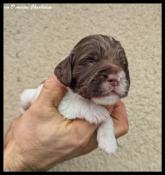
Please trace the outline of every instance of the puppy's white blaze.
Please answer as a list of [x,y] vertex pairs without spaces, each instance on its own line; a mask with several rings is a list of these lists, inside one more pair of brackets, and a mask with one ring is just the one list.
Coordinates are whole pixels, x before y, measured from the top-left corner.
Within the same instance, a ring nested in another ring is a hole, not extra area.
[[126,76],[124,71],[120,71],[118,74],[119,78],[120,78],[119,85],[116,89],[116,90],[119,94],[124,95],[127,89],[128,82],[127,81]]
[[127,84],[128,84],[127,80],[123,79],[121,79],[120,86],[119,85],[116,89],[116,91],[122,95],[124,95],[127,89]]

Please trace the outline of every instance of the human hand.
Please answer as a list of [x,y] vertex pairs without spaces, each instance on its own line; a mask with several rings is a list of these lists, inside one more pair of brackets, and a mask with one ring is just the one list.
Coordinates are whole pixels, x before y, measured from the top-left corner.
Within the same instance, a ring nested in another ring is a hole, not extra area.
[[[63,118],[58,112],[57,107],[65,92],[65,87],[59,83],[56,77],[52,76],[44,83],[44,87],[39,97],[32,105],[23,115],[24,116],[19,117],[13,122],[6,135],[5,141],[4,160],[4,171],[18,171],[22,170],[26,171],[33,170],[46,170],[52,167],[58,163],[84,154],[88,153],[97,147],[96,132],[97,126],[89,123],[83,120],[68,120]],[[114,107],[107,107],[108,110],[112,112],[116,134],[117,137],[123,135],[127,131],[128,125],[127,116],[125,112],[125,107],[122,102],[118,102]]]
[[15,171],[24,170],[46,170],[51,167],[60,162],[89,152],[96,147],[96,125],[89,124],[89,123],[83,120],[68,120],[63,118],[58,112],[57,107],[65,92],[65,87],[60,84],[56,77],[52,76],[45,82],[43,88],[39,97],[25,113],[14,121],[6,136],[5,146],[4,161],[4,169],[9,170],[17,170]]

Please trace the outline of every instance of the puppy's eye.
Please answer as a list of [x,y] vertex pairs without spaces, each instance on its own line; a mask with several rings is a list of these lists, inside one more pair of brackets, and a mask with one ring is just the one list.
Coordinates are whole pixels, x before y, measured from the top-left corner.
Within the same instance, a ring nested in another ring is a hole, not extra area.
[[94,58],[92,57],[88,57],[83,59],[79,62],[80,67],[81,66],[85,66],[92,65],[98,61]]
[[86,62],[91,63],[92,63],[92,64],[96,62],[96,61],[97,60],[92,57],[88,57],[86,60]]

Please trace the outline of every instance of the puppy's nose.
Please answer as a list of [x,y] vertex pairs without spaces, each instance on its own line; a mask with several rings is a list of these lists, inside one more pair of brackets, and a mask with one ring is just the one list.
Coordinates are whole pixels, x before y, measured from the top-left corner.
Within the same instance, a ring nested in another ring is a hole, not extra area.
[[118,86],[119,85],[119,81],[116,79],[108,79],[108,82],[113,86]]

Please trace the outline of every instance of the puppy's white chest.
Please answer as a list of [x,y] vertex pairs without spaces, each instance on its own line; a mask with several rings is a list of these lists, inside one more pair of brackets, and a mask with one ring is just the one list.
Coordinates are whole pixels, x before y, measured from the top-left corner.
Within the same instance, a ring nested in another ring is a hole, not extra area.
[[68,92],[66,93],[59,106],[58,109],[63,116],[68,119],[73,119],[78,118],[87,120],[88,122],[97,124],[102,122],[107,119],[110,115],[107,109],[104,107],[96,104],[91,101],[87,100],[75,93],[73,93],[68,87]]

